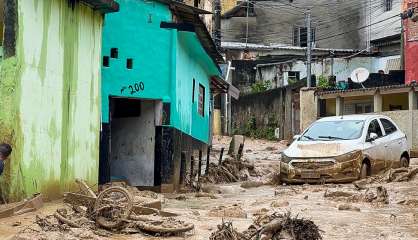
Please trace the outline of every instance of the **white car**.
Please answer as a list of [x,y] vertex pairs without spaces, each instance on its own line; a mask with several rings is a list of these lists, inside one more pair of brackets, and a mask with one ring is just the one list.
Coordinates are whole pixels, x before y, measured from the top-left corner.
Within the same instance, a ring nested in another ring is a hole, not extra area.
[[393,167],[409,167],[409,150],[406,136],[392,120],[388,117],[380,115],[349,115],[345,116],[328,117],[318,120],[312,124],[304,131],[302,135],[295,136],[294,141],[287,149],[283,151],[280,166],[281,178],[282,182],[297,183],[320,182],[348,182],[363,178]]

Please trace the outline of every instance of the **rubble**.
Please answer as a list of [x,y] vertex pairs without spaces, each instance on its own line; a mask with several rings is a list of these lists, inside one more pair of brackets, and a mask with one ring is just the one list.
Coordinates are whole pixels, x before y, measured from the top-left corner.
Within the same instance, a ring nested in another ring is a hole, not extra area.
[[243,188],[254,188],[259,187],[263,185],[264,185],[264,183],[260,181],[247,181],[243,182],[240,186]]
[[378,186],[374,188],[367,188],[365,192],[343,191],[339,190],[333,191],[325,191],[324,196],[326,198],[327,198],[331,199],[335,201],[358,202],[382,203],[387,204],[389,203],[389,196],[387,191],[385,187],[381,186]]
[[209,170],[208,174],[202,177],[200,181],[202,183],[211,183],[215,184],[224,183],[229,183],[241,181],[246,181],[250,175],[257,175],[254,171],[254,165],[246,161],[238,161],[230,158],[226,159],[219,165],[210,162]]
[[255,218],[252,225],[248,229],[241,233],[234,229],[231,222],[222,222],[222,224],[218,226],[218,230],[212,233],[210,237],[211,240],[250,240],[254,239],[267,240],[271,239],[274,240],[282,239],[305,240],[303,239],[317,240],[322,239],[319,228],[312,221],[296,217],[292,217],[290,212],[283,214],[274,213],[270,215],[261,215]]
[[[62,239],[97,239],[89,235],[109,235],[113,233],[136,233],[140,232],[162,236],[183,233],[193,229],[195,225],[172,218],[177,214],[161,211],[161,208],[152,208],[153,205],[158,207],[162,204],[150,204],[146,201],[134,201],[135,198],[131,195],[134,193],[143,200],[143,194],[136,190],[130,189],[120,186],[106,186],[97,196],[82,180],[79,185],[83,194],[73,193],[66,193],[64,201],[70,205],[68,207],[57,209],[55,213],[44,217],[36,216],[35,225],[40,230],[34,230],[41,239],[49,239],[44,237],[44,232],[52,232],[57,235]],[[24,239],[27,233],[26,230],[16,235],[16,239]],[[86,237],[76,233],[87,233]]]
[[271,207],[276,208],[280,208],[289,206],[289,202],[287,201],[286,201],[277,200],[271,203]]
[[339,205],[338,206],[338,210],[343,211],[356,211],[360,212],[360,208],[359,208],[355,206],[353,206],[349,204],[341,204]]
[[231,140],[229,147],[228,154],[229,155],[236,157],[238,154],[238,150],[239,152],[240,145],[244,145],[245,141],[245,137],[241,135],[234,135]]
[[43,206],[43,202],[42,195],[40,194],[35,194],[30,198],[24,199],[24,200],[20,202],[2,205],[0,205],[0,219],[2,218],[9,217],[26,213],[35,211],[39,209]]
[[208,212],[208,216],[211,217],[233,218],[247,218],[247,213],[243,210],[241,206],[234,204],[236,205],[228,206],[219,206],[213,209],[212,209]]

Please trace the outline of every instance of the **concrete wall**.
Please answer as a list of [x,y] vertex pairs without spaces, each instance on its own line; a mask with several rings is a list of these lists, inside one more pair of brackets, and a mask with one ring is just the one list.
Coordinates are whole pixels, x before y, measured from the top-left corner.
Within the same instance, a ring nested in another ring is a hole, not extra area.
[[154,182],[155,132],[155,103],[152,101],[141,101],[141,114],[139,117],[119,118],[112,119],[111,134],[112,138],[111,145],[111,176],[117,178],[126,179],[133,186],[154,186]]
[[[195,33],[189,32],[178,32],[177,30],[160,28],[161,21],[172,22],[172,13],[167,5],[156,2],[150,2],[142,0],[120,0],[120,12],[106,16],[104,28],[103,56],[110,56],[111,48],[119,48],[119,58],[110,58],[110,66],[102,69],[103,80],[102,89],[102,123],[109,123],[109,96],[115,96],[146,99],[157,99],[170,104],[170,125],[185,133],[205,143],[209,142],[210,77],[221,74],[216,65],[205,51]],[[205,86],[205,116],[200,116],[197,109],[199,84]],[[132,58],[134,62],[133,69],[126,69],[126,58]],[[192,103],[193,85],[193,77],[196,81],[195,90],[195,101]],[[134,84],[142,84],[143,88],[136,92]]]
[[417,151],[418,149],[418,110],[414,110],[410,111],[409,110],[406,110],[402,111],[390,111],[380,112],[377,114],[381,114],[390,117],[407,136],[408,140],[408,144],[411,149]]
[[315,95],[315,90],[305,89],[307,88],[302,88],[300,92],[300,129],[302,133],[311,123],[312,123],[317,120],[318,116],[318,106],[317,99]]
[[[239,87],[242,93],[252,92],[250,86],[256,82],[271,82],[271,88],[275,88],[288,85],[287,73],[290,71],[299,72],[300,79],[306,78],[306,65],[304,61],[295,60],[284,63],[270,64],[258,64],[254,61],[236,60],[231,62],[235,69],[232,74],[232,80],[234,85]],[[388,69],[387,66],[388,61],[395,59],[400,59],[399,54],[394,56],[384,57],[356,57],[349,59],[339,58],[335,58],[333,62],[330,58],[323,59],[319,61],[314,61],[312,65],[312,74],[316,76],[328,76],[335,75],[337,81],[347,81],[354,69],[361,67],[365,67],[372,73],[376,73],[380,70],[384,71],[388,74],[390,70],[401,70],[399,69]]]
[[[369,2],[357,0],[353,4],[353,1],[323,0],[312,1],[308,0],[294,1],[292,5],[305,9],[309,6],[313,6],[312,11],[312,15],[313,25],[316,29],[316,47],[337,48],[350,48],[361,49],[366,47],[366,31],[362,30],[352,32],[348,38],[346,35],[329,38],[330,36],[365,25],[365,18],[366,10],[361,7]],[[287,6],[286,3],[281,3],[273,1],[262,1],[255,4],[255,17],[250,17],[249,32],[249,37],[248,42],[269,44],[278,43],[289,45],[293,45],[293,30],[294,26],[305,26],[305,17],[304,13],[297,9]],[[222,24],[223,41],[238,42],[245,42],[245,33],[246,17],[237,17],[222,20]],[[377,14],[372,13],[373,17]],[[379,5],[375,2],[374,5]]]
[[[260,93],[250,94],[242,96],[237,100],[232,100],[232,128],[235,133],[247,135],[252,134],[262,137],[273,136],[276,128],[280,128],[280,139],[288,139],[293,135],[292,130],[292,95],[293,93],[291,88],[279,88]],[[299,129],[295,129],[296,132]]]
[[[416,61],[416,57],[418,54],[418,21],[414,21],[408,18],[404,20],[404,27],[405,31],[404,35],[405,61],[405,82],[409,84],[414,81],[418,81],[418,70]],[[418,0],[403,0],[402,10],[405,11],[411,8],[415,7],[415,10],[418,5]],[[415,11],[415,15],[418,13]]]
[[85,179],[90,186],[98,183],[98,172],[100,117],[100,58],[102,34],[102,13],[94,11],[86,5],[76,4],[73,10],[66,0],[42,1],[17,0],[18,5],[16,56],[4,60],[0,67],[0,99],[1,103],[0,120],[0,142],[7,142],[13,145],[13,152],[10,159],[6,164],[4,175],[0,178],[3,194],[11,200],[18,200],[36,192],[41,192],[50,198],[62,197],[61,193],[70,190],[75,178]]
[[[281,3],[273,1],[260,1],[255,4],[255,17],[250,17],[249,32],[248,42],[269,44],[278,43],[289,45],[293,45],[293,26],[305,26],[305,15],[299,10],[310,7],[312,14],[312,25],[316,30],[316,47],[335,48],[345,48],[362,49],[366,48],[368,39],[373,40],[401,33],[399,18],[394,18],[387,21],[381,22],[383,20],[400,13],[401,7],[401,0],[393,0],[393,11],[385,11],[383,1],[372,1],[370,6],[369,1],[355,0],[357,1],[318,0],[314,1],[308,0],[302,0],[300,1],[294,1],[292,5],[300,8],[298,9],[288,6],[287,3]],[[245,42],[246,17],[237,17],[235,18],[223,19],[222,24],[223,41],[230,42]],[[373,24],[370,33],[368,28],[363,28],[369,24]],[[350,31],[350,34],[340,34]]]

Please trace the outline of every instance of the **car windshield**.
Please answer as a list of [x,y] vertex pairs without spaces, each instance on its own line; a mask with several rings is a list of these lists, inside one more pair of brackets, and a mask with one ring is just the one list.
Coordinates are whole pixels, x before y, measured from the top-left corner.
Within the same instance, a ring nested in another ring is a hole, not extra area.
[[364,123],[364,121],[358,120],[339,120],[337,121],[322,121],[316,122],[301,136],[300,140],[305,141],[315,141],[349,140],[356,139],[361,136]]

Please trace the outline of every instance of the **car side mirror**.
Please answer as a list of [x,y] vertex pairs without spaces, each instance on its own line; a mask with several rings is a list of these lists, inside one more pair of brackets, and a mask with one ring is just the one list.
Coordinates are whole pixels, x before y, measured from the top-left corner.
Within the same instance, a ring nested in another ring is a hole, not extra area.
[[372,142],[376,140],[378,137],[378,135],[376,133],[372,132],[371,134],[370,132],[368,139],[367,138],[368,142]]
[[301,136],[302,135],[294,135],[293,137],[293,141],[294,139],[295,141],[299,139]]

